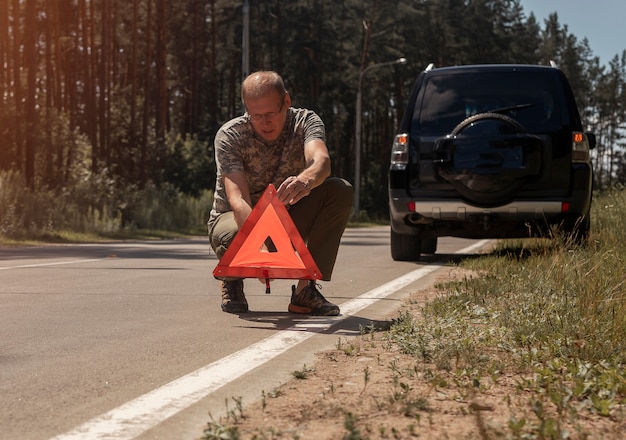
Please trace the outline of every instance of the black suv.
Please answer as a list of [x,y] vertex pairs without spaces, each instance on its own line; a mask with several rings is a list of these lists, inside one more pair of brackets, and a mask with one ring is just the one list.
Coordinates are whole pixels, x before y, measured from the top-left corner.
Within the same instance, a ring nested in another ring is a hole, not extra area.
[[417,260],[422,253],[435,253],[439,236],[452,236],[470,238],[505,238],[542,236],[555,225],[580,240],[586,238],[589,230],[593,174],[589,150],[595,147],[595,135],[584,132],[571,88],[563,72],[552,62],[550,66],[520,65],[482,65],[435,68],[431,65],[418,76],[409,98],[401,125],[392,147],[389,177],[389,202],[391,222],[391,253],[394,260]]

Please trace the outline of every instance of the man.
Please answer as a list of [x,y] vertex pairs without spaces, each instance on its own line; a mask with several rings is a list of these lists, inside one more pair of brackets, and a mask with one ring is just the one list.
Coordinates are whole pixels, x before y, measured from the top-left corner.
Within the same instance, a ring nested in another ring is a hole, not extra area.
[[[331,177],[330,157],[325,141],[324,123],[312,110],[291,108],[291,100],[282,79],[276,72],[262,71],[251,74],[242,82],[242,100],[247,113],[224,124],[215,136],[215,154],[217,166],[217,178],[213,206],[208,223],[208,228],[211,245],[220,260],[270,182],[277,188],[276,196],[287,208],[321,273],[323,281],[329,281],[334,267],[340,241],[351,212],[353,188],[346,180]],[[340,314],[339,307],[326,300],[314,281],[302,279],[294,286],[288,310],[293,313],[333,316]],[[221,280],[222,310],[231,313],[244,313],[249,310],[243,287],[243,279],[227,278]]]

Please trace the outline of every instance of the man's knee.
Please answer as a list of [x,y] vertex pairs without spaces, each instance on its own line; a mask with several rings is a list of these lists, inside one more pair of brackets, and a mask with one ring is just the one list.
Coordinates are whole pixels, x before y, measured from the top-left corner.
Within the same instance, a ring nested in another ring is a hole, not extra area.
[[333,177],[327,179],[323,184],[326,188],[327,194],[329,198],[334,199],[338,202],[342,204],[347,204],[347,206],[351,206],[352,201],[354,193],[353,186],[347,181],[341,178]]
[[238,228],[232,212],[228,212],[220,215],[216,220],[209,232],[209,237],[210,243],[218,258],[222,257],[233,240],[238,231]]

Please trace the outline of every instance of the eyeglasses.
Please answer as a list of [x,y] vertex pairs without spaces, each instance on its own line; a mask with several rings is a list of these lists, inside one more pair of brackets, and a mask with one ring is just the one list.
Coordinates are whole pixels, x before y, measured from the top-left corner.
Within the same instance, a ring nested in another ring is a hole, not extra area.
[[281,112],[283,108],[285,103],[285,99],[283,97],[280,107],[277,111],[273,112],[269,112],[262,114],[258,114],[248,115],[248,119],[252,122],[258,123],[264,120],[271,120],[277,116]]

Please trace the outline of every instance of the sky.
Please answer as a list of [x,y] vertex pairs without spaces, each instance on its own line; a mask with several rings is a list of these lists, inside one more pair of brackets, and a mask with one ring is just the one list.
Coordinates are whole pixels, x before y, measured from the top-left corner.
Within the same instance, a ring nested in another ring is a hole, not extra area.
[[533,12],[539,24],[543,27],[545,19],[553,12],[557,12],[560,26],[567,25],[569,33],[575,35],[580,42],[586,37],[593,54],[599,57],[601,65],[607,65],[615,55],[621,56],[622,52],[626,49],[626,0],[521,0],[521,4],[527,17]]

